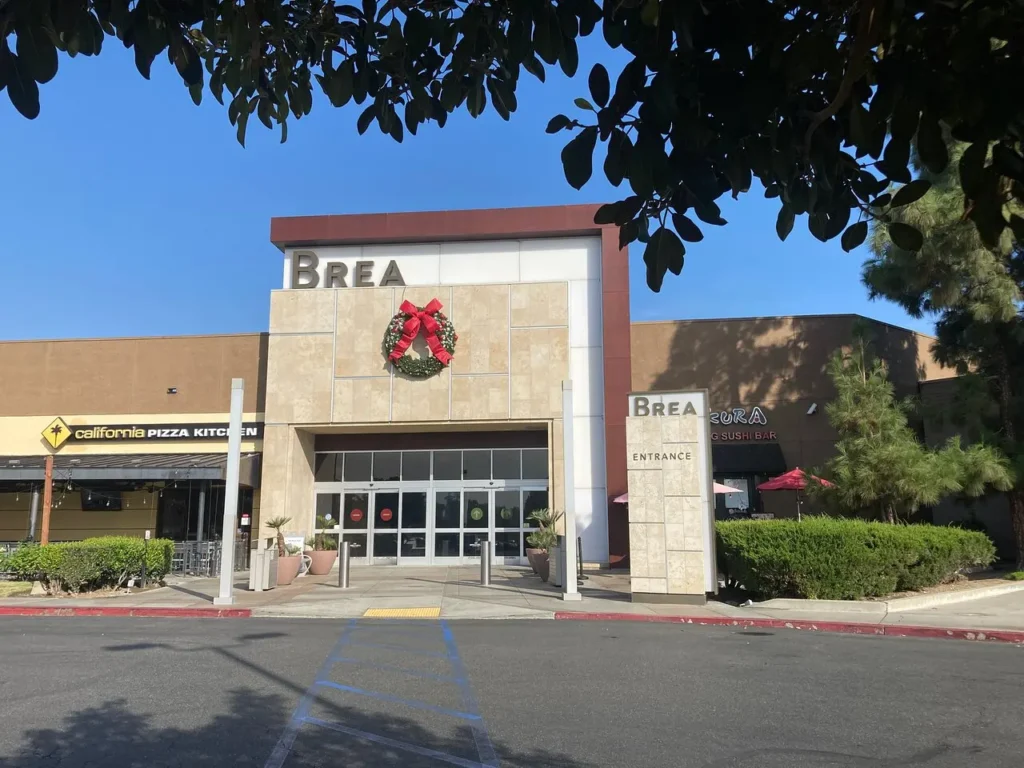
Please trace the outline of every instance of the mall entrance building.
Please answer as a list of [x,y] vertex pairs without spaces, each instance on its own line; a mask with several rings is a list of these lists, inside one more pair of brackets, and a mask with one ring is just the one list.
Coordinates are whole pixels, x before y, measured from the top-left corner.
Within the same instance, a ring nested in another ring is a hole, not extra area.
[[[377,564],[464,563],[478,558],[482,539],[491,541],[499,562],[521,562],[535,509],[565,510],[561,382],[572,380],[574,499],[583,560],[592,565],[630,567],[629,506],[613,501],[627,493],[627,393],[708,391],[712,477],[738,491],[715,499],[717,519],[795,517],[796,501],[785,492],[760,493],[760,482],[795,467],[820,467],[833,455],[836,436],[824,411],[835,392],[825,370],[833,353],[866,331],[900,396],[919,396],[936,413],[952,395],[955,373],[933,360],[929,336],[851,315],[630,322],[628,254],[619,248],[617,228],[593,225],[595,205],[577,206],[272,219],[268,254],[282,271],[268,302],[269,331],[237,335],[0,342],[0,548],[41,536],[48,456],[52,458],[49,540],[60,541],[110,534],[167,536],[191,547],[218,537],[231,378],[245,379],[245,454],[238,534],[257,548],[273,544],[272,517],[289,518],[282,531],[291,544],[300,545],[317,530],[339,531],[359,561]],[[920,514],[938,523],[967,519],[981,523],[1004,553],[1013,550],[1004,494],[994,494],[969,508],[951,501]],[[927,418],[921,428],[928,443],[950,436],[950,424]],[[452,350],[443,365],[433,352]]]
[[[274,513],[290,519],[282,532],[294,542],[316,530],[340,530],[357,560],[374,564],[457,564],[478,559],[482,540],[492,541],[497,562],[522,564],[533,511],[563,508],[562,382],[572,379],[576,512],[584,562],[609,563],[608,497],[625,489],[625,401],[630,381],[627,259],[614,229],[593,225],[593,205],[555,208],[273,219],[270,237],[283,253],[283,288],[271,293],[261,496],[263,541],[274,536],[264,523]],[[451,359],[427,372],[396,363],[396,356],[424,362],[448,332]],[[409,346],[394,350],[404,330]]]

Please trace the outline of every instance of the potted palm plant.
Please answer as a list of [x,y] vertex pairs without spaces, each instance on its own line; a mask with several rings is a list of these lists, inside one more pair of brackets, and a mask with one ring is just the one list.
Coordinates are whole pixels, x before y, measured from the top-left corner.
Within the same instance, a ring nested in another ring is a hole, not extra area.
[[280,586],[291,584],[297,576],[301,566],[301,554],[297,552],[290,552],[286,544],[282,530],[290,521],[290,517],[276,516],[266,521],[267,526],[276,531],[276,543],[278,552],[277,583]]
[[[306,540],[307,554],[310,558],[309,574],[314,575],[327,575],[333,567],[337,554],[337,537],[321,532],[314,535]],[[328,526],[329,522],[326,518],[318,516],[316,522],[317,529],[322,529]]]
[[535,510],[527,518],[536,523],[539,529],[531,533],[527,537],[528,546],[526,550],[528,561],[535,572],[541,577],[543,581],[547,582],[550,574],[549,551],[557,544],[557,534],[554,527],[563,514],[546,509]]

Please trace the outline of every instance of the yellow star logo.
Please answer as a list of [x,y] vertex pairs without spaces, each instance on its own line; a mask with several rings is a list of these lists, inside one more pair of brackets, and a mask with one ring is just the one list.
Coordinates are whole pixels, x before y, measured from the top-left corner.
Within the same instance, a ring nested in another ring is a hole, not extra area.
[[57,417],[43,430],[42,435],[43,439],[54,449],[58,449],[68,440],[71,435],[71,430],[62,418]]

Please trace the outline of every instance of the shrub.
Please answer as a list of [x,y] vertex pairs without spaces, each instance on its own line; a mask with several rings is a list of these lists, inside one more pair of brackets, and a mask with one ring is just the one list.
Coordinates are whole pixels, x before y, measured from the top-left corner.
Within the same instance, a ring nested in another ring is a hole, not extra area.
[[995,547],[984,534],[959,528],[924,525],[896,525],[851,519],[812,517],[799,522],[791,520],[761,521],[724,521],[716,524],[719,568],[728,577],[761,598],[792,597],[823,599],[853,599],[890,594],[895,591],[914,590],[951,580],[964,568],[990,564],[995,558]]
[[121,587],[129,578],[141,576],[143,559],[145,559],[147,579],[159,580],[170,571],[174,543],[167,539],[154,539],[146,543],[143,539],[124,536],[110,536],[42,546],[34,544],[23,545],[6,558],[2,568],[22,579],[45,581],[53,588],[76,592],[84,588]]
[[1005,576],[1006,579],[1014,581],[1024,581],[1024,570],[1020,571],[1016,571],[1009,573]]

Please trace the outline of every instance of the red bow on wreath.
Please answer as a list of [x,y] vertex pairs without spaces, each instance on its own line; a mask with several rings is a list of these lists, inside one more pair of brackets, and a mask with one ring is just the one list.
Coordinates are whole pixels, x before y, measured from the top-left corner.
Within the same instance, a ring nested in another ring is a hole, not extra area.
[[447,366],[452,358],[448,352],[441,343],[437,335],[439,325],[433,315],[441,310],[443,306],[439,300],[434,298],[421,310],[407,300],[402,302],[399,309],[403,313],[409,316],[403,326],[403,335],[389,355],[389,360],[396,361],[403,357],[422,327],[425,332],[425,339],[431,353],[438,361]]

